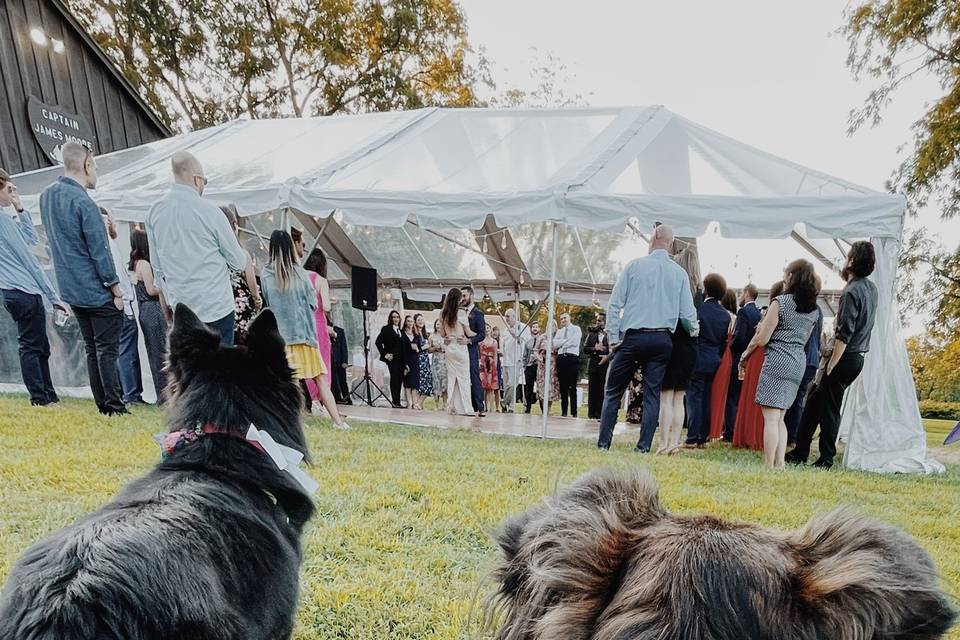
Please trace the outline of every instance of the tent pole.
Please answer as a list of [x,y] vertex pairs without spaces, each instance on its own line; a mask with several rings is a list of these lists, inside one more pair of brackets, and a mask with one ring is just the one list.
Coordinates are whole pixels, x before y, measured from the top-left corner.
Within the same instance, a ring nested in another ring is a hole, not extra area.
[[546,338],[547,345],[545,363],[544,388],[541,400],[543,406],[542,411],[542,438],[546,439],[547,427],[549,415],[549,399],[551,391],[551,368],[554,364],[552,351],[553,335],[554,310],[556,299],[557,275],[557,263],[559,232],[559,224],[553,221],[552,244],[552,258],[548,304],[548,312]]
[[[523,361],[523,350],[521,340],[523,336],[523,332],[518,332],[517,346],[519,357],[518,361],[514,363],[514,369],[517,373],[517,380],[513,381],[514,387],[513,393],[514,397],[514,403],[510,410],[512,412],[516,410],[516,392],[517,382],[518,382],[525,400],[527,391],[524,384],[525,380],[525,365]],[[519,299],[520,293],[520,289],[519,284],[515,284],[515,316],[518,330],[522,324],[520,313],[520,303]]]

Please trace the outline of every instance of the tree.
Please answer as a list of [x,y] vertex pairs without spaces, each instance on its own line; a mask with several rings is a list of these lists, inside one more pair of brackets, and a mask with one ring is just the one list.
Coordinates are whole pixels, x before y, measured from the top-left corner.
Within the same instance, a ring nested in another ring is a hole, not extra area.
[[[876,83],[862,106],[851,113],[850,126],[851,133],[868,123],[877,124],[898,90],[917,74],[924,73],[937,78],[943,91],[914,124],[912,150],[893,174],[888,187],[905,193],[912,209],[930,205],[940,206],[943,219],[952,219],[960,210],[960,3],[955,0],[862,0],[847,11],[845,25],[841,30],[849,42],[848,66],[857,78],[870,78]],[[960,250],[946,251],[921,230],[908,237],[901,252],[902,283],[900,297],[904,308],[926,314],[930,319],[926,335],[912,343],[911,354],[918,385],[933,376],[942,378],[946,370],[933,360],[938,351],[947,356],[960,350]]]
[[463,14],[455,0],[158,0],[139,3],[126,0],[69,0],[70,8],[165,121],[180,128],[200,128],[245,115],[252,117],[299,116],[423,107],[429,105],[475,105],[474,87],[484,73],[481,66],[473,63]]
[[893,175],[891,187],[904,192],[915,207],[925,206],[933,197],[941,207],[944,218],[954,217],[960,210],[960,4],[954,0],[867,0],[849,9],[842,32],[849,41],[848,66],[857,78],[872,78],[878,83],[869,93],[862,107],[851,112],[850,131],[855,131],[867,123],[878,124],[897,90],[919,73],[930,73],[939,80],[943,92],[914,125],[913,150]]

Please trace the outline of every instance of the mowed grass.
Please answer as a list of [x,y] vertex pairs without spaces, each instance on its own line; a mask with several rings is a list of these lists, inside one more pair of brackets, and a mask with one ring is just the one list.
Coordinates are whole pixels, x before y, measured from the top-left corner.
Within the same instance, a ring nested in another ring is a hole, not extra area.
[[[960,467],[951,466],[945,475],[934,477],[887,477],[853,472],[804,469],[775,473],[763,470],[757,454],[720,447],[671,458],[634,455],[632,439],[620,440],[610,454],[597,452],[592,441],[563,442],[357,423],[351,432],[337,432],[322,421],[310,420],[307,426],[314,460],[312,474],[320,483],[316,515],[306,535],[297,639],[451,639],[477,636],[480,600],[492,589],[485,577],[497,555],[490,535],[506,516],[530,506],[586,470],[597,467],[648,468],[659,480],[665,505],[679,513],[704,512],[781,529],[799,528],[813,514],[848,504],[899,525],[917,537],[934,558],[952,594],[960,582]],[[0,396],[0,580],[26,546],[106,502],[125,483],[156,463],[159,451],[151,436],[162,429],[162,413],[153,409],[140,409],[129,419],[102,419],[88,401],[67,401],[60,409],[30,409],[23,397]]]

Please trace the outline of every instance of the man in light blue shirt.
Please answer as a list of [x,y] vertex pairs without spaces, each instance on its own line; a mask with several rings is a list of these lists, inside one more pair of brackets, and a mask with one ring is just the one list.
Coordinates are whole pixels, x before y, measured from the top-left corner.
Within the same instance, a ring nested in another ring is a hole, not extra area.
[[[46,306],[51,305],[65,314],[67,309],[29,248],[40,243],[30,214],[22,207],[14,185],[5,171],[0,170],[0,255],[0,300],[17,325],[21,374],[33,405],[44,406],[57,403],[59,399],[51,380],[49,365],[50,347],[46,330]],[[9,215],[7,207],[13,208],[15,216]]]
[[679,321],[691,335],[697,336],[699,327],[687,273],[666,253],[673,240],[673,231],[662,225],[657,227],[650,244],[650,255],[631,261],[617,280],[608,305],[606,329],[612,355],[601,415],[598,448],[609,449],[623,394],[638,368],[642,370],[644,384],[641,432],[636,451],[649,452],[659,417],[660,394],[661,386],[672,351],[672,334]]
[[234,339],[235,305],[229,271],[244,271],[247,257],[223,213],[215,205],[200,198],[208,181],[198,159],[186,152],[177,152],[171,162],[175,184],[167,194],[152,207],[146,218],[146,226],[153,268],[161,289],[171,307],[179,303],[185,304],[205,323],[220,334],[221,344],[232,345]]

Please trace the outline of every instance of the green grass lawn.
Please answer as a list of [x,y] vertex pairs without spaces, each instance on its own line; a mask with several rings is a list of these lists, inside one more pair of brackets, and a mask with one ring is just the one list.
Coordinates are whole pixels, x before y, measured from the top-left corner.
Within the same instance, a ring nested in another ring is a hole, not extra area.
[[[310,421],[308,431],[315,465],[311,473],[320,483],[317,515],[308,528],[297,639],[454,639],[470,635],[477,629],[477,601],[491,589],[484,578],[496,554],[489,535],[505,516],[532,505],[558,485],[593,467],[646,467],[659,479],[665,504],[677,512],[704,512],[778,528],[798,528],[813,514],[846,503],[900,525],[917,537],[934,557],[952,593],[960,591],[960,466],[939,477],[885,477],[855,472],[802,469],[776,473],[763,470],[757,454],[719,446],[675,458],[640,456],[632,452],[633,441],[620,441],[609,455],[598,452],[592,442],[551,441],[358,423],[351,432],[337,432],[320,421]],[[88,401],[67,401],[60,409],[32,410],[23,397],[3,396],[0,405],[0,580],[26,546],[106,502],[122,484],[142,473],[157,461],[159,452],[150,435],[162,429],[160,411],[140,408],[130,419],[102,419]],[[949,426],[931,423],[931,443],[940,444]],[[960,629],[949,637],[960,640]]]

